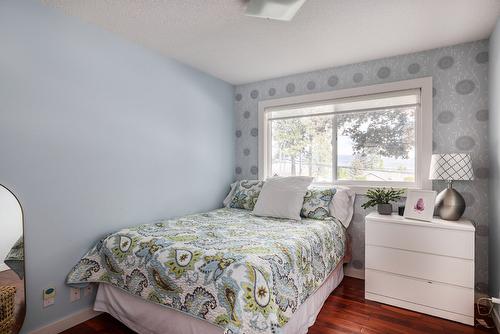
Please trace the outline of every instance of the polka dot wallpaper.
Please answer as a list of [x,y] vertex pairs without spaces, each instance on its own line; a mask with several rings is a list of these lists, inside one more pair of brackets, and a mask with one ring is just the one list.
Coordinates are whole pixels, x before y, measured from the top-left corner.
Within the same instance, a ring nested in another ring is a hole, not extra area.
[[[447,152],[471,152],[477,180],[466,182],[456,182],[455,186],[464,196],[467,206],[464,216],[473,220],[477,224],[476,241],[476,291],[486,293],[488,286],[488,179],[489,175],[487,145],[488,117],[488,40],[480,41],[405,55],[376,60],[273,79],[239,86],[235,90],[235,127],[236,157],[235,174],[237,179],[254,179],[258,177],[258,102],[262,100],[355,87],[428,76],[433,76],[433,149],[434,153]],[[354,218],[348,230],[353,242],[353,259],[350,266],[356,270],[364,270],[364,217],[371,210],[362,210],[361,205],[365,200],[361,195],[356,198]],[[433,188],[438,191],[444,189],[446,183],[434,180]]]

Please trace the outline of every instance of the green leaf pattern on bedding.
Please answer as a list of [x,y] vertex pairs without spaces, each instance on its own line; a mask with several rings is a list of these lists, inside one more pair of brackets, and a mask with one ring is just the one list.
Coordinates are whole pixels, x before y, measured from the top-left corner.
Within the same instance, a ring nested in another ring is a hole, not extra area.
[[80,260],[67,277],[67,284],[79,284],[89,282],[99,282],[108,283],[149,301],[184,312],[226,329],[226,333],[280,333],[282,328],[297,309],[324,281],[344,256],[345,230],[335,219],[323,220],[306,219],[295,221],[254,216],[247,210],[224,208],[206,213],[190,215],[176,219],[164,220],[121,230],[102,239]]
[[237,183],[233,196],[229,205],[230,208],[242,209],[249,210],[253,210],[258,198],[264,184],[264,181],[252,180],[242,180]]
[[22,234],[12,247],[3,261],[7,266],[15,272],[20,279],[24,279],[24,238]]
[[329,208],[329,205],[332,199],[336,192],[336,188],[332,188],[328,189],[309,189],[306,193],[301,211],[301,216],[303,217],[315,219],[326,219],[331,216]]

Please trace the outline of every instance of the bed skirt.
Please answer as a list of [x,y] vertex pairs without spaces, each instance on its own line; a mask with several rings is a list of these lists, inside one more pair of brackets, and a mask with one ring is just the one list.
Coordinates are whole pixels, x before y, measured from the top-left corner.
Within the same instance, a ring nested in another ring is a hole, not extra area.
[[[187,334],[222,334],[224,330],[210,323],[172,309],[148,302],[138,297],[134,296],[108,284],[100,283],[94,306],[94,310],[108,313],[133,330],[141,334],[162,334],[166,333]],[[283,329],[283,334],[306,334],[309,327],[313,325],[325,301],[333,290],[338,286],[344,277],[342,260],[317,291],[306,300],[293,315]]]

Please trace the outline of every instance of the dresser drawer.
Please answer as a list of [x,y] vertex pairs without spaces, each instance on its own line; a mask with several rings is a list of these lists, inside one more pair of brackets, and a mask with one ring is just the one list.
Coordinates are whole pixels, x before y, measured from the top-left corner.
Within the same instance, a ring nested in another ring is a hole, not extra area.
[[406,224],[390,223],[366,220],[366,244],[409,250],[440,255],[470,259],[474,259],[474,232],[461,230],[455,230]]
[[442,310],[456,313],[468,316],[474,316],[474,290],[472,289],[411,278],[377,271],[370,269],[366,269],[366,274],[365,289],[367,293],[371,293],[426,306]]
[[370,245],[366,245],[366,268],[378,270],[428,280],[452,284],[470,288],[474,288],[474,262],[471,260],[416,252]]

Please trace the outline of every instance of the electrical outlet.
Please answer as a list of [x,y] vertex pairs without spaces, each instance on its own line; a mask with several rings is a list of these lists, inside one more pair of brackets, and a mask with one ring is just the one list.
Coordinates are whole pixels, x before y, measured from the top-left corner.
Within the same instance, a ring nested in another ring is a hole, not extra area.
[[90,284],[84,288],[84,297],[88,297],[88,296],[92,295],[93,290],[93,286],[94,285]]
[[43,306],[44,308],[52,305],[55,303],[55,297],[56,293],[55,288],[50,287],[43,290]]
[[78,288],[71,288],[70,291],[70,302],[74,302],[80,299],[80,289]]

